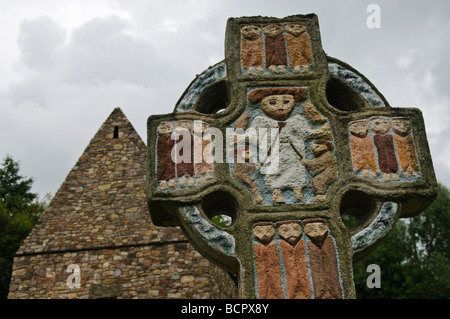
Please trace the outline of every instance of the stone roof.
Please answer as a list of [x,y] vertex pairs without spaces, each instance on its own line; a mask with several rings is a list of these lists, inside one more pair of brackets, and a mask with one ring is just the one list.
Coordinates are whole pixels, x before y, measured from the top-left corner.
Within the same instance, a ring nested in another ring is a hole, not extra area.
[[107,248],[150,244],[186,240],[178,228],[158,228],[152,224],[149,215],[145,195],[145,162],[146,146],[120,108],[116,108],[104,122],[62,184],[37,224],[15,255]]

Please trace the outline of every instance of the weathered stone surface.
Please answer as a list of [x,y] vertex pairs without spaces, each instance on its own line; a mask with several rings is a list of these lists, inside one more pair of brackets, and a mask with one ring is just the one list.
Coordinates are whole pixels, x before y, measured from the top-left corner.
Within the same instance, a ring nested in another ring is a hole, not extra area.
[[312,62],[312,55],[310,45],[310,40],[308,35],[306,31],[306,27],[304,23],[285,23],[286,37],[287,47],[289,54],[289,59],[294,69],[294,73],[298,73],[304,70],[308,72],[309,66]]
[[[43,299],[52,298],[63,299],[70,298],[69,293],[74,298],[116,298],[120,299],[143,298],[168,298],[172,295],[178,295],[178,298],[211,298],[213,293],[216,298],[224,297],[236,298],[234,282],[230,278],[228,274],[223,275],[219,272],[220,279],[213,280],[223,282],[223,291],[212,291],[210,285],[212,279],[209,271],[210,265],[189,244],[185,243],[183,249],[175,248],[175,244],[169,244],[162,245],[151,245],[110,249],[90,250],[80,252],[43,254],[14,257],[14,273],[11,280],[9,298],[34,298]],[[81,288],[68,288],[67,280],[71,274],[65,271],[70,264],[78,264],[81,269]],[[114,287],[114,297],[107,289],[104,294],[99,286]]]
[[[106,285],[92,284],[90,289],[89,292],[90,297],[94,299],[115,299],[120,296],[122,295],[122,286],[120,285]],[[72,295],[75,299],[76,295],[76,293],[69,294],[69,299],[72,299],[70,295]]]
[[283,292],[281,280],[281,271],[276,242],[272,242],[265,245],[260,243],[255,243],[253,248],[254,252],[254,257],[256,265],[257,281],[258,288],[257,289],[257,296],[261,299],[283,299]]
[[311,287],[308,275],[308,268],[306,256],[305,244],[303,240],[300,240],[297,244],[293,245],[289,244],[285,241],[280,241],[280,245],[282,254],[283,262],[286,274],[286,284],[287,298],[292,299],[311,299]]
[[[227,22],[225,60],[213,66],[194,79],[170,114],[150,116],[148,120],[148,202],[156,208],[150,211],[154,223],[161,226],[181,226],[192,244],[207,258],[239,276],[242,298],[355,298],[352,276],[353,263],[368,254],[392,228],[398,218],[416,216],[435,199],[437,186],[421,111],[413,108],[393,108],[373,85],[361,74],[345,63],[326,55],[322,48],[317,15],[291,15],[285,18],[259,17],[230,18]],[[214,149],[213,173],[206,182],[199,183],[195,159],[193,182],[187,187],[186,177],[176,176],[171,187],[161,187],[161,182],[154,175],[160,164],[158,153],[158,128],[163,123],[180,121],[205,123],[213,132],[207,141],[216,141],[196,151],[194,141],[194,155]],[[347,229],[340,216],[346,214],[354,215],[359,223],[352,229]],[[292,237],[285,228],[293,222],[304,231]],[[224,226],[213,221],[216,216],[226,216],[232,221]]]
[[263,48],[263,41],[261,35],[261,28],[259,25],[254,25],[250,24],[241,26],[242,40],[241,50],[242,54],[242,68],[249,69],[250,74],[256,72],[261,73],[263,69],[263,61],[264,57]]

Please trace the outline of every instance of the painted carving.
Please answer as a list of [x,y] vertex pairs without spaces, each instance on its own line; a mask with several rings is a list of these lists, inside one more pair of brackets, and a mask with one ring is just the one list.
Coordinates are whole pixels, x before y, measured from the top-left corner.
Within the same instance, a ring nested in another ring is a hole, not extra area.
[[301,22],[286,23],[250,24],[241,24],[241,65],[242,69],[245,74],[273,74],[306,73],[311,71],[313,63],[313,58],[309,36],[306,28],[306,24]]
[[252,194],[254,199],[257,204],[261,204],[264,203],[264,200],[259,192],[257,183],[251,175],[257,169],[261,167],[261,163],[256,164],[255,162],[251,160],[254,155],[253,155],[249,146],[238,146],[235,150],[235,158],[234,165],[232,171],[232,176],[237,180],[241,182],[246,186],[247,186]]
[[[250,127],[255,129],[264,128],[268,129],[273,128],[277,128],[279,133],[279,152],[278,165],[278,172],[273,174],[266,174],[265,178],[266,186],[273,191],[272,201],[276,203],[286,203],[281,193],[282,189],[290,189],[294,192],[294,196],[299,200],[303,200],[302,188],[306,186],[306,171],[300,162],[305,150],[305,140],[308,135],[312,135],[314,131],[304,117],[297,115],[290,118],[294,108],[294,101],[299,102],[303,95],[304,88],[299,89],[293,89],[292,94],[277,94],[277,89],[261,89],[253,91],[249,94],[249,101],[253,104],[260,102],[262,111],[264,115],[255,117]],[[266,140],[270,140],[269,139],[263,135]]]
[[392,127],[395,134],[394,137],[397,150],[400,167],[404,174],[406,178],[415,177],[419,177],[419,173],[420,169],[416,153],[414,148],[414,144],[412,135],[411,130],[411,124],[409,118],[392,118]]
[[[198,121],[196,125],[201,125],[201,129],[194,129],[194,163],[196,176],[198,177],[198,185],[205,182],[213,177],[213,160],[212,156],[209,152],[205,152],[205,148],[211,143],[211,135],[209,131],[209,124],[202,122]],[[197,141],[201,142],[201,147],[196,147],[195,143],[199,143]]]
[[[187,188],[202,184],[213,177],[214,164],[210,154],[204,151],[206,146],[211,143],[211,138],[208,132],[209,124],[201,121],[180,120],[171,122],[163,122],[159,124],[157,129],[156,158],[156,173],[158,181],[158,186],[160,190],[169,191],[181,188]],[[198,141],[202,144],[196,147],[194,145]],[[194,123],[199,126],[194,130]]]
[[304,105],[304,111],[306,115],[312,122],[319,123],[323,123],[327,122],[327,119],[316,109],[312,103],[308,102],[307,101]]
[[241,42],[241,65],[243,69],[248,69],[248,74],[263,73],[264,57],[263,46],[263,42],[261,34],[261,26],[256,24],[248,24],[241,27],[241,33],[242,37]]
[[336,181],[336,165],[334,156],[332,153],[334,146],[331,142],[323,140],[316,140],[312,147],[312,152],[316,158],[312,160],[308,160],[302,159],[301,164],[318,174],[313,177],[312,183],[313,191],[317,195],[314,199],[314,201],[319,202],[325,201],[325,195],[328,188],[330,184]]
[[[277,168],[272,171],[258,175],[258,178],[264,180],[264,190],[259,190],[265,193],[271,192],[271,200],[265,200],[254,195],[255,203],[269,202],[279,204],[287,203],[284,196],[293,197],[290,201],[304,201],[304,190],[310,187],[316,196],[313,201],[324,201],[326,192],[330,184],[336,180],[336,169],[334,156],[332,152],[334,147],[332,143],[332,136],[329,125],[326,120],[309,101],[304,104],[308,111],[298,105],[307,99],[307,89],[303,87],[282,87],[280,88],[259,88],[250,91],[248,95],[249,107],[252,111],[252,116],[247,112],[243,113],[234,126],[246,130],[247,135],[257,134],[258,141],[268,141],[267,152],[259,148],[259,166],[248,167],[247,171],[242,170],[238,177],[232,175],[238,180],[242,180],[244,174],[252,174],[257,168]],[[317,158],[310,160],[306,160],[307,151]],[[308,142],[316,139],[324,139],[329,140],[316,143]],[[255,194],[255,184],[252,182],[251,193]],[[277,132],[276,136],[271,136],[271,128]],[[318,174],[311,180],[311,174]],[[307,115],[313,116],[312,121]],[[276,149],[274,143],[278,141]],[[310,144],[312,149],[307,148]],[[273,149],[277,150],[275,155]]]
[[310,263],[312,280],[314,288],[314,296],[318,299],[338,299],[342,298],[336,250],[333,239],[329,234],[326,224],[323,220],[317,219],[304,220],[305,233],[309,239],[307,243],[309,259]]
[[311,288],[308,275],[308,267],[307,263],[305,243],[302,237],[302,226],[300,221],[277,222],[278,233],[281,239],[279,243],[286,277],[286,290],[288,299],[311,299]]
[[394,142],[392,134],[390,134],[390,123],[389,118],[383,117],[376,117],[370,119],[370,128],[374,133],[373,138],[374,144],[376,148],[378,156],[378,162],[379,168],[383,174],[383,180],[388,181],[392,178],[392,180],[398,180],[398,167],[395,155]]
[[[175,144],[175,152],[176,156],[180,156],[181,160],[176,162],[176,171],[177,173],[179,186],[182,188],[186,188],[186,185],[193,186],[194,184],[193,175],[194,177],[194,161],[193,157],[194,153],[194,146],[192,132],[193,130],[192,121],[184,120],[175,122],[175,129],[179,136]],[[184,130],[184,135],[179,133],[183,133]]]
[[280,72],[283,73],[287,64],[287,56],[285,42],[283,34],[283,28],[281,24],[268,24],[263,27],[265,37],[265,47],[266,65],[272,73]]
[[338,256],[334,241],[330,234],[325,220],[316,218],[302,221],[298,220],[278,222],[275,229],[273,223],[267,222],[256,223],[253,227],[254,241],[253,250],[255,257],[255,272],[258,289],[258,298],[266,298],[269,290],[277,295],[277,298],[298,299],[333,299],[342,298],[341,278],[338,263]]
[[290,63],[293,68],[294,73],[307,72],[309,71],[309,67],[312,62],[312,56],[309,37],[306,31],[306,27],[304,23],[286,23],[285,27],[286,33],[286,38],[287,46],[289,54]]
[[403,182],[416,180],[421,177],[419,161],[416,154],[411,127],[411,119],[404,117],[396,117],[392,118],[384,117],[372,117],[372,118],[354,121],[349,123],[350,141],[350,145],[353,169],[355,173],[359,176],[386,182],[393,181],[398,181]]
[[275,229],[273,223],[259,223],[254,225],[253,230],[254,237],[256,241],[253,246],[255,264],[256,266],[258,293],[258,298],[263,299],[281,299],[284,297],[281,279],[281,271],[277,246],[276,242],[273,241],[275,234]]
[[159,186],[161,190],[165,190],[169,188],[175,188],[176,183],[175,182],[176,173],[175,170],[175,162],[172,160],[171,153],[175,143],[171,138],[172,133],[174,130],[174,124],[171,122],[164,122],[158,125],[157,150],[158,154],[157,171],[157,178],[159,182]]
[[359,121],[356,121],[349,124],[350,138],[350,144],[352,152],[352,156],[353,168],[357,173],[361,172],[362,176],[375,178],[377,169],[375,155],[373,147],[372,138],[368,133],[369,131],[369,125],[367,120],[363,120]]

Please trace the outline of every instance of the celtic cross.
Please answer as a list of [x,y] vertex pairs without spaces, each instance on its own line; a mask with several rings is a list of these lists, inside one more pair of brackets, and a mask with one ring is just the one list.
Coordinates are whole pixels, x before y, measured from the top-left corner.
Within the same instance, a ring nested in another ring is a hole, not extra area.
[[[194,247],[206,258],[238,276],[240,298],[355,298],[352,265],[370,252],[389,232],[398,218],[416,216],[434,200],[437,190],[435,177],[421,112],[413,108],[393,108],[365,77],[346,63],[327,56],[322,49],[317,15],[293,15],[282,19],[264,17],[229,18],[226,31],[225,60],[209,68],[195,78],[183,94],[171,114],[150,116],[148,120],[148,200],[152,222],[162,226],[180,226]],[[342,215],[352,215],[357,224],[349,230],[342,220]]]

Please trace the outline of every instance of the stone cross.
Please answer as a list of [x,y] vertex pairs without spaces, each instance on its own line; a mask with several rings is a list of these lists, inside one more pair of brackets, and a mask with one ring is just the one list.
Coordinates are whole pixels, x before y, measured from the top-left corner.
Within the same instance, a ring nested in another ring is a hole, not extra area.
[[[151,217],[156,226],[180,226],[194,247],[206,258],[239,277],[240,298],[355,298],[352,265],[370,252],[391,229],[398,218],[416,216],[434,200],[438,190],[421,112],[413,108],[392,108],[381,94],[364,76],[347,64],[326,55],[322,49],[317,15],[293,15],[282,19],[264,17],[230,18],[227,22],[225,60],[209,68],[195,78],[183,94],[171,114],[150,116],[148,120],[148,200]],[[346,214],[353,216],[357,225],[348,230],[341,217]]]

